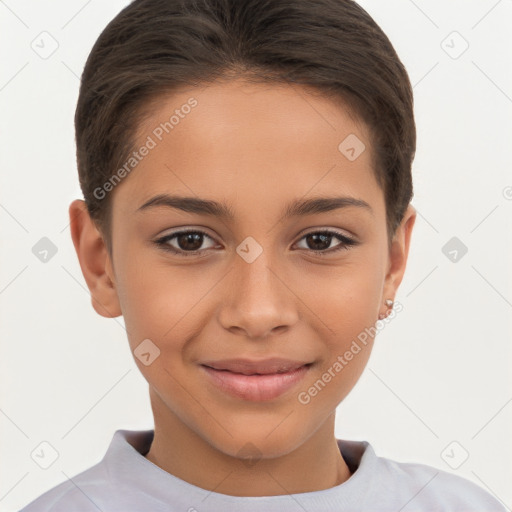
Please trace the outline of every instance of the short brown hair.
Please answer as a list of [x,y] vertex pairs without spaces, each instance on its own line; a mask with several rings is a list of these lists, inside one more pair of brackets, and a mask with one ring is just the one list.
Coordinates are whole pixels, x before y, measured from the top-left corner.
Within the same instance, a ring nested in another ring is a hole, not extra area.
[[77,160],[80,184],[89,213],[101,231],[109,251],[112,255],[111,194],[100,198],[95,194],[113,175],[133,151],[138,126],[156,97],[188,85],[196,85],[227,77],[243,76],[256,81],[294,83],[312,87],[329,97],[341,100],[370,130],[374,172],[385,198],[388,241],[392,238],[413,196],[411,169],[416,147],[416,130],[414,121],[412,88],[406,71],[388,38],[367,12],[353,0],[134,0],[107,25],[93,46],[83,71],[75,117]]

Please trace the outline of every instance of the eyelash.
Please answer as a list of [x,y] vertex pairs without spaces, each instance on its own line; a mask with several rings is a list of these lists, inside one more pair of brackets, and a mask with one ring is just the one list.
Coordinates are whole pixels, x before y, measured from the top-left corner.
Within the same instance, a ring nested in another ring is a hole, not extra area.
[[[332,236],[339,240],[341,243],[334,247],[336,248],[320,251],[322,250],[305,249],[311,252],[322,257],[344,250],[349,250],[350,248],[359,244],[360,243],[335,231],[331,230],[322,230],[320,231],[313,231],[305,234],[299,241],[310,235],[323,235]],[[186,230],[173,233],[157,239],[154,243],[159,247],[166,251],[170,252],[177,255],[186,257],[195,256],[206,250],[186,251],[176,249],[167,243],[177,236],[189,233],[199,234],[212,239],[207,233],[199,230]]]

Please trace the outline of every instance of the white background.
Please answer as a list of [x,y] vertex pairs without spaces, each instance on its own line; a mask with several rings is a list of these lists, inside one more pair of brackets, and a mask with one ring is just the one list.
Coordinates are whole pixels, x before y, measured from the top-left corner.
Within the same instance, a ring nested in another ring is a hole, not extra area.
[[[399,460],[425,463],[472,480],[512,507],[512,374],[511,370],[512,298],[512,205],[511,140],[512,132],[512,1],[361,0],[360,4],[374,17],[393,43],[414,84],[418,147],[413,169],[415,189],[413,204],[418,211],[407,271],[396,299],[403,304],[403,311],[379,333],[368,367],[351,393],[338,409],[336,437],[370,441],[379,455]],[[73,121],[80,76],[89,51],[102,29],[128,2],[119,0],[17,1],[0,1],[1,116],[0,187],[1,256],[0,275],[1,355],[0,359],[1,397],[0,409],[1,453],[0,511],[14,511],[55,485],[97,463],[103,455],[116,429],[144,429],[153,427],[146,381],[141,377],[130,353],[122,319],[106,319],[95,314],[69,234],[68,203],[82,197],[76,171]],[[45,440],[60,454],[48,469],[41,469],[29,455]],[[30,47],[44,30],[59,43],[57,50],[45,60]],[[42,237],[50,238],[58,252],[44,264],[31,251]],[[443,252],[444,245],[456,236],[469,250],[454,263]],[[470,47],[455,59],[465,38]],[[457,462],[470,455],[457,469]]]

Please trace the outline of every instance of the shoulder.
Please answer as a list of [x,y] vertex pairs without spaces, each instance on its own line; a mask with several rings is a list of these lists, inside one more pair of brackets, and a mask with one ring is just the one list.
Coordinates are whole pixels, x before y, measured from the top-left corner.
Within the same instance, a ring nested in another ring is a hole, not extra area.
[[108,494],[109,483],[108,478],[101,466],[98,464],[61,483],[50,489],[29,503],[18,512],[63,512],[71,510],[79,510],[82,512],[98,512],[104,502],[102,495]]
[[138,431],[118,430],[117,429],[103,458],[94,465],[58,484],[27,504],[18,512],[69,512],[70,510],[84,512],[112,511],[117,510],[125,512],[141,509],[139,499],[143,496],[144,504],[150,505],[152,511],[163,510],[160,502],[155,501],[148,490],[156,486],[146,475],[147,467],[153,466],[140,455],[148,451],[153,437],[153,430]]
[[381,492],[385,495],[393,495],[399,499],[393,501],[393,506],[400,504],[402,512],[430,510],[457,512],[484,511],[489,512],[506,512],[504,505],[490,493],[475,483],[465,478],[425,464],[406,462],[400,462],[382,457],[377,457],[377,474],[375,478]]

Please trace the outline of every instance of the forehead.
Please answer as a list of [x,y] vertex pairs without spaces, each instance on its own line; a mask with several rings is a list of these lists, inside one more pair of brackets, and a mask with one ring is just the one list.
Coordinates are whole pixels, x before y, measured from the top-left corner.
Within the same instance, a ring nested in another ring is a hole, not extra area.
[[373,175],[371,149],[367,127],[351,114],[341,102],[335,103],[314,90],[297,85],[249,83],[243,80],[233,80],[184,89],[153,101],[151,113],[139,127],[135,151],[145,146],[149,148],[115,190],[116,202],[129,213],[156,194],[169,193],[221,200],[228,199],[230,203],[262,212],[307,195],[349,195],[363,198],[368,202],[383,204],[380,190]]

